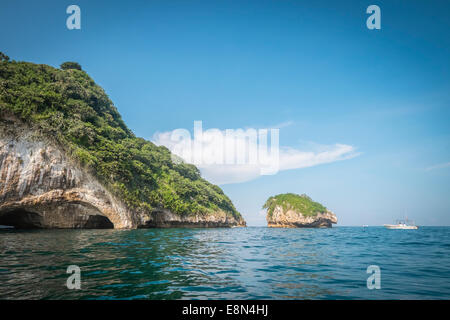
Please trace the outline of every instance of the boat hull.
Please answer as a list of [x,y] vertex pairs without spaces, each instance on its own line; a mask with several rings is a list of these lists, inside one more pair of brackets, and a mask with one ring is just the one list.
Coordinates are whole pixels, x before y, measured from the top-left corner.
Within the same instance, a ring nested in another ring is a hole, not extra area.
[[388,229],[396,229],[411,230],[415,230],[419,228],[416,226],[400,225],[387,225],[387,224],[383,226],[387,228]]

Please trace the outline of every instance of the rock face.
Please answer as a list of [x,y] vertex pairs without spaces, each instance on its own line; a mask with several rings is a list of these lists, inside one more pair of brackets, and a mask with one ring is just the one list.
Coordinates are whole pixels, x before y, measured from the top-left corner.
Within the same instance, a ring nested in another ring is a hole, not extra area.
[[166,210],[162,209],[153,211],[151,215],[149,215],[147,220],[144,222],[143,227],[191,227],[195,228],[216,227],[231,227],[238,226],[242,227],[246,226],[245,220],[241,219],[238,221],[233,217],[231,217],[222,211],[219,211],[214,214],[202,216],[197,215],[184,217]]
[[282,206],[276,206],[273,211],[271,216],[267,215],[267,221],[269,227],[301,228],[328,228],[332,227],[332,224],[337,224],[337,219],[336,215],[332,211],[328,211],[324,213],[319,213],[315,216],[305,216],[300,212],[291,209],[283,210]]
[[333,223],[337,223],[337,219],[336,215],[321,204],[312,200],[310,197],[305,194],[285,193],[270,197],[262,207],[267,210],[267,215],[266,217],[269,227],[293,227],[316,228],[331,228]]
[[202,215],[179,215],[163,209],[150,212],[130,210],[123,202],[112,194],[91,174],[72,161],[58,146],[42,136],[36,131],[19,122],[12,118],[4,118],[0,120],[0,225],[12,225],[19,228],[128,228],[151,227],[218,227],[245,226],[245,220],[237,219],[221,211],[214,214]]

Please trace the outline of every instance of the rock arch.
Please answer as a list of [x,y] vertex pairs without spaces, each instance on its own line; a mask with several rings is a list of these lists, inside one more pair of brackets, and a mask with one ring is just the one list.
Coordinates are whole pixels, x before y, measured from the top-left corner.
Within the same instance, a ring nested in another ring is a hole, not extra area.
[[136,217],[119,201],[91,174],[69,158],[61,148],[24,125],[0,122],[0,225],[11,225],[21,228],[136,228],[138,222]]

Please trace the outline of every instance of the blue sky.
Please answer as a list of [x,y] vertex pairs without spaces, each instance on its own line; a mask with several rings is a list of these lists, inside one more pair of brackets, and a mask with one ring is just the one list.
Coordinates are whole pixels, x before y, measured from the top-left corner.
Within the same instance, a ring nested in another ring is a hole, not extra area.
[[[162,0],[158,1],[13,1],[2,3],[0,10],[0,49],[12,58],[57,66],[64,61],[77,61],[104,88],[119,110],[128,126],[139,136],[152,139],[155,133],[181,128],[192,130],[194,120],[202,120],[204,128],[263,128],[284,124],[280,131],[280,145],[300,150],[308,146],[331,146],[338,143],[352,146],[359,155],[350,159],[298,169],[281,171],[276,175],[259,177],[250,181],[222,185],[224,190],[250,225],[265,225],[265,220],[260,207],[270,195],[286,192],[305,193],[337,213],[340,225],[377,225],[390,222],[406,213],[420,225],[450,225],[450,58],[450,3],[446,1],[275,1],[182,1]],[[71,3],[81,7],[81,30],[67,30],[65,10]],[[365,8],[376,3],[381,9],[381,30],[367,30]]]

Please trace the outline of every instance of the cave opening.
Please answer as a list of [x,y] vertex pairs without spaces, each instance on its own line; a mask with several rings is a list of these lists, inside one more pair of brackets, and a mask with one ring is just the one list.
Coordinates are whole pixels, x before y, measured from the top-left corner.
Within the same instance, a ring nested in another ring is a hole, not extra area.
[[87,220],[84,226],[84,228],[91,229],[110,229],[114,228],[114,226],[112,222],[106,217],[102,215],[90,215]]
[[28,211],[21,208],[19,208],[0,214],[0,225],[6,226],[13,227],[17,229],[31,229],[42,228],[42,217],[37,213]]
[[[77,215],[70,219],[61,223],[52,223],[49,225],[48,216],[46,221],[41,214],[30,211],[23,208],[19,208],[0,213],[0,226],[13,227],[16,229],[33,229],[54,228],[61,229],[59,228],[68,229],[113,229],[114,225],[107,217],[99,214]],[[57,220],[61,220],[60,216]]]

